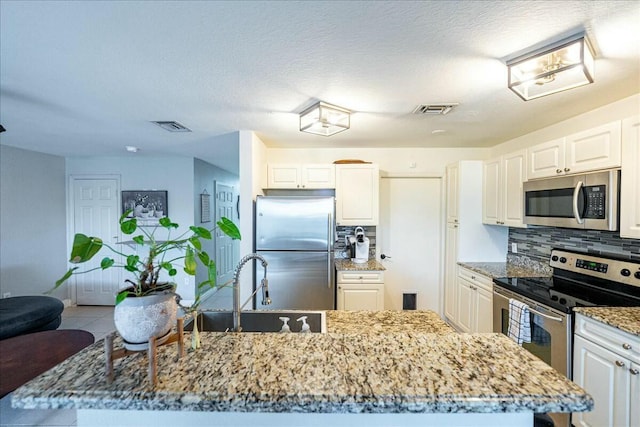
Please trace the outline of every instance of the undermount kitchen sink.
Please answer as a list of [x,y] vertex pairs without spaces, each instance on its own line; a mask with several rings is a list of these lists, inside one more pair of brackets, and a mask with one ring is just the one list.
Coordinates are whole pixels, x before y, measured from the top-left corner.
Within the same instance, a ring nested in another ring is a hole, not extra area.
[[[326,319],[324,311],[268,310],[255,310],[241,312],[241,326],[243,332],[278,332],[282,329],[283,322],[279,317],[289,317],[288,323],[292,333],[299,333],[301,329],[303,322],[297,320],[303,316],[307,316],[306,320],[310,327],[311,332],[320,333],[326,333]],[[233,330],[233,313],[230,311],[207,311],[198,315],[198,330],[202,332],[223,332]],[[193,330],[193,322],[191,321],[185,325],[185,330],[189,331]]]

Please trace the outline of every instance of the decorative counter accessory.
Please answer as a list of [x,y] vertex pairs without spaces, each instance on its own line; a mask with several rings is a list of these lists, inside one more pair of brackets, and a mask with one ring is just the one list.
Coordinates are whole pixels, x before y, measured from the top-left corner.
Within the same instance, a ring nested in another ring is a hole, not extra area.
[[[101,266],[78,272],[79,266],[72,267],[56,283],[52,291],[58,288],[73,275],[82,274],[101,269],[121,268],[131,273],[134,278],[124,280],[128,285],[117,293],[115,304],[114,317],[116,328],[125,341],[125,346],[133,350],[138,349],[142,344],[145,348],[151,337],[160,340],[169,334],[176,321],[177,304],[179,297],[175,292],[176,284],[170,281],[158,282],[162,271],[171,278],[177,274],[176,263],[182,261],[184,272],[195,277],[198,262],[207,269],[208,279],[199,283],[195,301],[191,307],[185,308],[187,312],[194,312],[199,307],[201,290],[206,287],[216,288],[216,263],[202,248],[201,239],[211,240],[213,231],[202,227],[191,226],[188,231],[175,238],[171,239],[171,231],[180,227],[167,217],[160,218],[158,226],[151,228],[138,228],[136,217],[130,218],[131,211],[127,211],[119,219],[120,229],[124,235],[133,235],[138,230],[141,234],[135,235],[131,241],[133,253],[127,254],[105,243],[99,237],[90,237],[79,233],[75,235],[70,260],[74,264],[79,264],[89,261],[104,247],[122,258],[126,262],[118,264],[112,257],[106,257],[101,260]],[[233,239],[241,239],[240,233],[236,225],[224,216],[216,225],[220,230]],[[156,240],[155,233],[160,227],[167,230],[167,240]],[[145,246],[149,249],[146,259],[141,259],[137,252],[138,246]]]

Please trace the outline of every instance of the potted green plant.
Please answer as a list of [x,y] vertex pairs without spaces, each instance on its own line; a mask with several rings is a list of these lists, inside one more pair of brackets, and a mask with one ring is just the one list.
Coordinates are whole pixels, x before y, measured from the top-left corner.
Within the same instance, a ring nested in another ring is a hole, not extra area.
[[[194,304],[186,309],[195,312],[200,302],[200,295],[203,288],[216,288],[216,263],[202,248],[202,239],[208,240],[212,239],[212,231],[203,227],[191,226],[188,231],[174,238],[171,237],[171,232],[180,226],[166,217],[161,218],[158,226],[152,228],[138,227],[136,217],[129,218],[131,211],[127,211],[119,219],[120,229],[124,235],[134,235],[131,240],[136,245],[148,248],[147,257],[141,258],[137,253],[127,254],[105,243],[99,237],[90,237],[80,233],[75,234],[69,262],[73,264],[82,264],[92,259],[104,247],[125,261],[120,263],[110,256],[106,256],[100,261],[100,266],[81,271],[79,266],[71,267],[55,284],[54,291],[74,275],[83,274],[100,269],[121,268],[132,274],[132,279],[126,279],[127,286],[117,293],[115,301],[114,319],[116,328],[124,340],[131,348],[143,345],[153,336],[160,337],[168,334],[175,323],[178,297],[175,293],[176,284],[170,281],[159,282],[162,273],[172,279],[177,273],[177,264],[181,263],[186,274],[195,276],[198,263],[204,266],[208,272],[207,279],[198,284],[198,290]],[[241,235],[236,225],[224,216],[216,225],[224,233],[233,239],[240,239]],[[157,239],[155,233],[160,228],[166,229],[167,238],[162,240]]]

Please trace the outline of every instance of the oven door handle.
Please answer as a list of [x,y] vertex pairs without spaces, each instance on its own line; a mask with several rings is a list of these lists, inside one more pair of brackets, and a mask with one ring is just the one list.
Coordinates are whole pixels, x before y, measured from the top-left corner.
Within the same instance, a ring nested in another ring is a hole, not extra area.
[[573,214],[578,224],[582,224],[584,223],[584,219],[580,216],[580,212],[578,210],[578,198],[582,189],[583,185],[583,181],[578,181],[574,190],[573,195]]
[[559,322],[561,322],[564,320],[561,318],[556,316],[552,316],[545,314],[530,307],[529,306],[529,311],[542,317],[547,319]]

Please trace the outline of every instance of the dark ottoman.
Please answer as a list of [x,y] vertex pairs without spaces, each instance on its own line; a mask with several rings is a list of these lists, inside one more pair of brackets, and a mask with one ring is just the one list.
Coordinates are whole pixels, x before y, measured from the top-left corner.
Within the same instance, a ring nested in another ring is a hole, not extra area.
[[24,334],[42,331],[57,329],[61,322],[61,314],[64,308],[64,304],[59,300],[55,298],[46,296],[22,296],[0,299],[0,340]]

